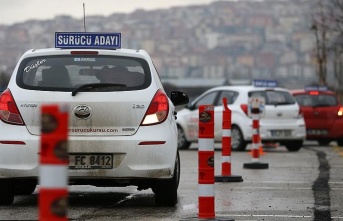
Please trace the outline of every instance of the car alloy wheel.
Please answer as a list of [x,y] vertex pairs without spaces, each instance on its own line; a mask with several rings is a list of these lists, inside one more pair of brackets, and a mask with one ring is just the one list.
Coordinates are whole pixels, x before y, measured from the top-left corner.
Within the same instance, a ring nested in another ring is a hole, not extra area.
[[238,126],[233,125],[231,129],[231,147],[233,151],[244,151],[246,149],[247,143],[243,140],[243,136],[241,131]]

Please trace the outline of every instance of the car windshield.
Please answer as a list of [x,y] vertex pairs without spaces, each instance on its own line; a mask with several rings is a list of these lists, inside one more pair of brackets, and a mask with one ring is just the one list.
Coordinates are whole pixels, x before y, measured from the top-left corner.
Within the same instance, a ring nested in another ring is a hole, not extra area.
[[[145,60],[131,57],[99,56],[62,55],[58,56],[34,57],[23,60],[18,70],[17,83],[22,88],[34,90],[57,91],[73,91],[78,88],[84,89],[84,91],[102,91],[125,90],[135,90],[147,88],[151,81],[149,66]],[[100,84],[96,87],[81,87],[84,85],[93,85]],[[112,85],[120,85],[115,87]]]
[[249,97],[263,97],[265,100],[265,104],[268,105],[286,105],[295,104],[296,102],[293,98],[291,94],[286,91],[282,91],[270,90],[271,91],[265,90],[261,90],[263,91],[255,91],[249,92]]
[[306,94],[302,94],[300,95],[295,95],[295,97],[300,106],[305,106],[316,107],[323,106],[321,107],[330,106],[336,106],[337,104],[337,100],[335,96],[334,95],[324,94],[314,95]]

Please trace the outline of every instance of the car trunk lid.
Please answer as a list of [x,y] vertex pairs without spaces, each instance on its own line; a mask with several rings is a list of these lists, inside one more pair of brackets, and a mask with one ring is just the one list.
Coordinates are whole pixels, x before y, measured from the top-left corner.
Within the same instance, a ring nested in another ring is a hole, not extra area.
[[[147,90],[140,91],[140,96],[133,96],[133,91],[119,92],[87,92],[79,93],[75,96],[71,96],[71,92],[31,91],[16,92],[13,96],[27,128],[30,133],[36,135],[40,135],[40,109],[42,105],[52,104],[67,105],[69,116],[69,135],[86,136],[92,135],[97,136],[109,136],[132,135],[136,133],[144,117],[146,111],[152,99],[151,95],[152,93]],[[115,101],[111,102],[112,98],[115,97]]]

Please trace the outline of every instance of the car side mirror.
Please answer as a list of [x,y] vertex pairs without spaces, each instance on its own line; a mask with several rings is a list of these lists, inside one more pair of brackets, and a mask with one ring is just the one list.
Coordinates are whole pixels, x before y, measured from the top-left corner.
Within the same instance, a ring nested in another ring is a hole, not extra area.
[[176,91],[171,91],[170,98],[172,102],[175,106],[186,104],[189,102],[189,98],[188,97],[184,92]]

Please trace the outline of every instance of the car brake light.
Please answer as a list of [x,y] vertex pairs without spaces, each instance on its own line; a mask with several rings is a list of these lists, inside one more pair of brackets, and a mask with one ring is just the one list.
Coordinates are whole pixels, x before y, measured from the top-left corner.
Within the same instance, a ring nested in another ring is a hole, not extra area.
[[319,95],[319,92],[317,91],[312,91],[311,90],[310,95]]
[[337,115],[341,117],[342,115],[343,117],[343,107],[340,107],[338,111]]
[[152,100],[145,115],[141,124],[143,126],[152,125],[161,123],[165,121],[168,115],[169,107],[168,97],[166,95],[162,90],[158,90]]
[[248,116],[248,105],[246,104],[241,104],[241,108],[246,115]]
[[11,93],[9,89],[7,89],[1,94],[0,99],[0,117],[2,121],[9,124],[24,125],[24,123],[18,109],[16,104]]
[[75,55],[96,55],[100,52],[96,51],[71,51],[70,54]]

